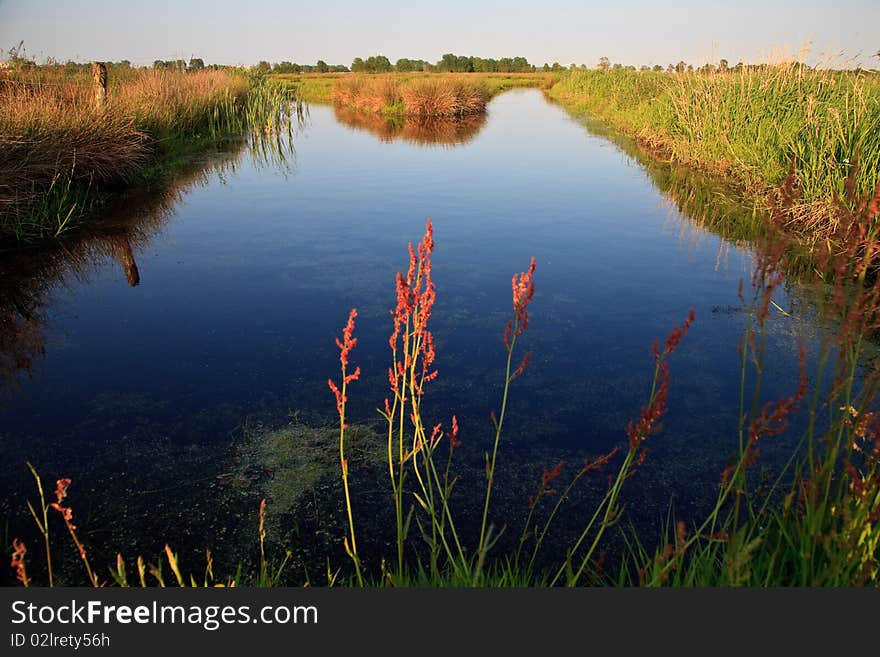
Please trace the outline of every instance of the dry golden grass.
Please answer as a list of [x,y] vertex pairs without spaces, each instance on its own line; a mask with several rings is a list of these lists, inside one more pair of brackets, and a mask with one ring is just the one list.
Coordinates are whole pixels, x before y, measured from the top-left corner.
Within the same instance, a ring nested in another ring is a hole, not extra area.
[[154,146],[172,139],[221,129],[245,100],[249,80],[240,73],[228,71],[205,71],[190,73],[147,70],[131,70],[115,79],[111,72],[108,100],[104,108],[95,107],[93,86],[82,75],[66,73],[63,68],[39,67],[13,72],[0,81],[0,216],[25,215],[55,185],[82,182],[104,184],[128,181],[143,169]]
[[438,76],[407,78],[392,76],[366,76],[354,75],[335,80],[332,97],[335,104],[366,112],[398,114],[426,117],[450,117],[482,113],[490,96],[488,89],[478,80],[468,80],[458,76]]

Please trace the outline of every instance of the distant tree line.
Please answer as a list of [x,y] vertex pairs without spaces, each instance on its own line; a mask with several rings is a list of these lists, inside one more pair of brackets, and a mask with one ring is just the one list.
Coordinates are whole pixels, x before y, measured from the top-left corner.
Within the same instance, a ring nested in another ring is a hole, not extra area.
[[315,65],[293,63],[288,61],[272,64],[266,61],[258,62],[257,69],[264,72],[281,73],[317,73],[340,72],[347,72],[349,68],[343,65],[330,65],[322,60],[318,60]]
[[153,69],[163,70],[194,71],[203,70],[207,68],[224,68],[219,66],[206,66],[202,59],[193,57],[188,62],[182,59],[174,60],[155,60],[153,64]]
[[468,73],[469,72],[534,72],[537,68],[530,64],[525,57],[501,58],[499,59],[457,55],[448,53],[435,63],[431,63],[425,60],[417,59],[402,58],[393,63],[384,55],[374,55],[365,59],[358,57],[354,59],[350,68],[352,72],[373,73],[427,71]]
[[[682,61],[664,66],[657,64],[652,66],[644,65],[637,67],[633,65],[623,65],[619,63],[613,63],[606,57],[601,57],[597,67],[601,70],[634,70],[674,73],[699,73],[703,74],[726,73],[738,73],[742,71],[761,71],[775,67],[771,64],[745,64],[740,61],[731,67],[727,59],[720,59],[718,63],[707,63],[695,68],[692,64]],[[800,62],[795,63],[807,70],[811,69],[810,65]]]
[[[437,71],[437,72],[533,72],[537,70],[525,57],[502,58],[498,59],[456,55],[448,53],[435,63],[420,59],[399,58],[394,64],[384,55],[373,55],[366,58],[356,57],[349,68],[343,65],[331,65],[322,60],[313,65],[301,64],[284,61],[277,63],[271,63],[267,61],[260,61],[255,68],[263,72],[282,73],[317,73],[340,72],[373,73]],[[562,70],[558,63],[554,63],[552,69],[545,64],[545,70]]]

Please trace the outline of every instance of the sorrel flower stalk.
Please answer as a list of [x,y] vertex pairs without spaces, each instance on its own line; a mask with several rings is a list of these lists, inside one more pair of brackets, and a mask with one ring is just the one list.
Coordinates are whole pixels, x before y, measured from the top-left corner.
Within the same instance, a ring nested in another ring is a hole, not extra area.
[[561,473],[562,461],[551,471],[544,470],[541,479],[541,483],[536,495],[529,500],[529,512],[520,537],[520,542],[514,558],[514,567],[519,568],[521,554],[527,540],[533,536],[535,540],[526,573],[531,575],[541,547],[550,529],[562,506],[580,479],[590,472],[598,472],[612,460],[619,451],[619,447],[614,447],[608,452],[593,459],[586,458],[576,474],[558,496],[557,501],[540,530],[536,523],[531,530],[533,515],[541,499],[556,492],[548,487]]
[[[429,532],[420,525],[430,548],[431,569],[436,575],[442,550],[456,569],[462,568],[466,562],[448,504],[450,490],[448,465],[442,481],[433,458],[435,450],[444,436],[441,424],[435,425],[429,434],[423,420],[421,406],[426,384],[436,378],[438,372],[432,368],[436,357],[434,339],[428,326],[436,296],[432,273],[431,256],[434,248],[433,223],[428,218],[425,233],[416,250],[409,244],[409,267],[406,275],[398,273],[396,279],[397,304],[392,312],[393,330],[388,342],[392,352],[392,363],[388,375],[392,399],[386,399],[384,410],[379,411],[388,423],[387,438],[387,459],[395,507],[397,536],[397,568],[400,575],[404,572],[404,552],[410,518],[404,508],[404,486],[410,467],[419,488],[413,495],[427,516],[431,527]],[[458,421],[453,417],[449,456],[457,443]]]
[[71,479],[67,478],[63,478],[56,481],[56,488],[55,493],[57,501],[49,505],[58,512],[64,521],[86,570],[90,584],[96,588],[100,587],[97,576],[93,571],[90,565],[85,547],[76,534],[76,527],[72,521],[73,512],[71,508],[62,505],[62,501],[67,497],[67,490],[71,483]]
[[[695,319],[695,312],[693,307],[683,324],[674,328],[667,338],[661,352],[656,340],[652,348],[655,367],[651,390],[647,405],[643,408],[637,421],[630,421],[627,430],[628,445],[624,460],[613,482],[576,542],[569,550],[569,556],[557,572],[553,580],[554,584],[567,572],[567,586],[575,586],[592,562],[605,531],[618,520],[622,511],[619,501],[624,482],[632,476],[648,455],[644,444],[648,437],[659,429],[659,420],[667,413],[666,401],[670,379],[668,360],[690,328]],[[596,531],[588,548],[575,569],[571,561],[572,557],[593,531],[594,526]]]
[[507,323],[503,339],[507,354],[505,377],[500,414],[496,418],[493,413],[495,434],[491,458],[487,455],[486,475],[487,479],[486,489],[479,540],[477,550],[477,566],[474,576],[478,576],[486,557],[486,553],[493,542],[490,535],[491,531],[488,524],[488,515],[496,465],[498,448],[506,412],[510,383],[522,374],[529,362],[530,354],[526,353],[518,367],[512,373],[513,356],[517,340],[527,328],[529,322],[528,307],[534,297],[535,288],[533,279],[536,263],[534,256],[527,271],[514,275],[512,279],[512,297],[514,318]]
[[340,350],[341,376],[341,388],[336,385],[332,379],[327,380],[329,387],[335,396],[340,425],[339,444],[340,461],[347,513],[349,524],[349,537],[344,540],[345,548],[354,564],[357,578],[360,586],[364,584],[357,550],[348,476],[348,462],[345,455],[345,431],[347,427],[345,420],[346,393],[348,384],[358,379],[360,375],[360,366],[352,374],[347,373],[348,362],[350,353],[357,343],[357,338],[353,337],[357,313],[356,309],[351,309],[348,320],[343,330],[342,340],[336,339],[336,343]]

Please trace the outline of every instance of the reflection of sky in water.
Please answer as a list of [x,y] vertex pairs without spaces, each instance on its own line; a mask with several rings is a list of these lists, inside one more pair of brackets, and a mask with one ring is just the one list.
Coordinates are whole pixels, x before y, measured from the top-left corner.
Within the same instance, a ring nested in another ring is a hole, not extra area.
[[[186,194],[165,230],[138,257],[141,286],[130,289],[116,262],[108,261],[85,281],[55,290],[48,316],[48,345],[34,375],[0,411],[2,434],[23,452],[54,444],[87,461],[124,432],[128,423],[153,422],[158,436],[178,444],[223,444],[237,424],[250,413],[284,414],[297,409],[331,419],[335,408],[325,382],[339,367],[333,337],[339,333],[351,306],[359,309],[359,344],[353,356],[365,375],[351,390],[352,417],[372,419],[385,394],[394,274],[406,266],[406,241],[418,241],[429,214],[435,224],[437,302],[434,318],[440,376],[429,393],[430,417],[460,416],[463,438],[473,444],[489,441],[488,410],[498,406],[504,353],[501,338],[510,309],[510,277],[537,257],[536,295],[523,347],[533,352],[531,369],[514,386],[508,436],[513,442],[597,450],[623,439],[625,425],[646,400],[651,372],[650,346],[696,307],[697,321],[673,359],[670,410],[658,448],[684,460],[720,444],[733,445],[739,380],[737,347],[744,315],[724,310],[737,306],[737,281],[748,274],[748,256],[733,248],[718,267],[719,237],[706,233],[697,240],[682,237],[681,220],[666,207],[644,171],[608,142],[592,135],[535,91],[506,93],[491,103],[488,121],[466,146],[426,149],[404,141],[380,142],[373,134],[337,124],[330,108],[312,107],[308,127],[296,142],[296,163],[290,172],[255,168],[246,156],[236,169]],[[772,325],[765,390],[768,399],[790,392],[795,382],[795,325],[778,319]]]

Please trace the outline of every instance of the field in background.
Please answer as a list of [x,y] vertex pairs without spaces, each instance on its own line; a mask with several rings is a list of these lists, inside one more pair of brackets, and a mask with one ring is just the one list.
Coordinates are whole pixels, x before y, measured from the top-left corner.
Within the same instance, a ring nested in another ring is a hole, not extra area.
[[[403,73],[385,74],[403,83],[411,80],[440,78],[457,79],[484,85],[490,97],[512,88],[550,88],[557,75],[550,73],[419,73]],[[296,92],[298,98],[305,102],[320,104],[331,104],[334,85],[339,81],[350,78],[352,74],[342,73],[329,73],[325,74],[271,74],[266,77],[271,81],[281,83],[287,88]]]

